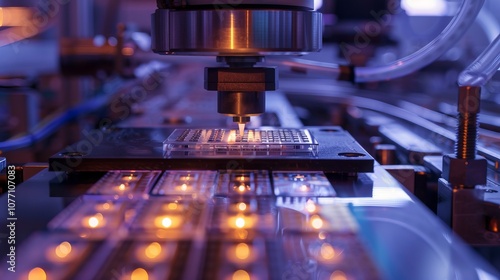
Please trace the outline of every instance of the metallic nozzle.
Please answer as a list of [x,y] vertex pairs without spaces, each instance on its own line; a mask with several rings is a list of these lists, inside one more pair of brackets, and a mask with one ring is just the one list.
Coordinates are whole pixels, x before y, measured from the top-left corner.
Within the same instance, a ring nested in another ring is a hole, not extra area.
[[265,112],[265,92],[229,92],[219,91],[217,101],[218,113],[224,114],[235,117],[248,117],[246,121],[234,121],[237,122],[249,122],[249,116],[254,116],[259,115]]
[[243,135],[246,123],[250,122],[250,116],[254,116],[259,115],[265,112],[265,92],[218,92],[218,112],[224,114],[228,115],[233,117],[233,122],[239,123],[239,129],[240,135]]
[[238,123],[239,131],[240,135],[242,136],[244,135],[245,127],[247,122],[250,122],[250,117],[248,116],[234,116],[232,121]]
[[239,124],[244,124],[248,122],[250,122],[250,116],[233,116],[233,122],[235,122]]

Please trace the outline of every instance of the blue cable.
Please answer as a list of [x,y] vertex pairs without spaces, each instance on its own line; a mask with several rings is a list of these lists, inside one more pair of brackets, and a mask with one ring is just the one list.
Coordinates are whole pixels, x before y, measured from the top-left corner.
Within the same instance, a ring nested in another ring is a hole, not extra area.
[[[110,98],[116,91],[105,88],[96,94],[101,94],[100,96],[93,98],[64,112],[59,116],[50,121],[42,127],[37,129],[25,136],[10,140],[0,142],[0,151],[4,152],[27,147],[51,135],[59,128],[63,125],[78,117],[92,112],[102,107],[107,104]],[[110,87],[116,89],[115,83],[112,83]]]

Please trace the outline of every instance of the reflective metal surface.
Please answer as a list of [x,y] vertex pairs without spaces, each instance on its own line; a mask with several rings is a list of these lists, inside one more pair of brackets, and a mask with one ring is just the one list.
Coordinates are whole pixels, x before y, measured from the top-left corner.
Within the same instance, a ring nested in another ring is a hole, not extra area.
[[175,1],[165,1],[167,6],[172,7],[200,6],[209,6],[220,9],[230,7],[235,8],[239,6],[247,6],[251,5],[266,6],[281,6],[296,7],[312,9],[314,8],[314,0],[285,0],[287,1],[279,0],[272,1],[266,0],[242,0],[224,1],[202,0],[197,0]]
[[[43,171],[18,189],[19,219],[24,221],[19,234],[37,231],[19,247],[19,273],[13,274],[0,265],[0,279],[26,279],[25,275],[47,275],[47,279],[167,279],[318,279],[416,279],[464,279],[471,280],[498,279],[498,272],[479,258],[458,238],[407,192],[381,166],[376,166],[373,173],[360,174],[356,177],[336,177],[329,180],[320,172],[223,171],[219,172],[205,171],[167,171],[153,189],[161,191],[150,193],[148,188],[142,189],[141,196],[103,197],[92,192],[111,182],[118,186],[138,183],[151,174],[133,171],[111,171],[95,182],[82,185],[83,195],[71,194],[71,179],[58,184],[58,173]],[[344,188],[355,190],[370,190],[362,194],[345,195]],[[5,221],[7,213],[0,213],[0,220]],[[285,194],[278,191],[283,189],[296,192]],[[66,192],[54,193],[56,188],[62,188]],[[69,205],[69,198],[78,197],[75,201]],[[40,232],[48,224],[48,230]],[[236,278],[241,275],[251,278]]]
[[322,17],[320,13],[307,11],[263,10],[197,10],[191,11],[158,9],[152,16],[152,48],[154,52],[162,54],[225,55],[271,55],[302,54],[320,50],[322,46]]

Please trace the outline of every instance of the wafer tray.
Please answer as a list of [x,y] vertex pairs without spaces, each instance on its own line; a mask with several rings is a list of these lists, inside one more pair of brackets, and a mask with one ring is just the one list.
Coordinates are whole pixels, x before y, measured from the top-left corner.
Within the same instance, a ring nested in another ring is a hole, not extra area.
[[250,129],[240,136],[237,130],[222,128],[113,128],[105,131],[98,135],[93,135],[92,139],[83,139],[52,156],[49,161],[49,170],[69,172],[78,171],[141,170],[247,170],[318,171],[342,173],[372,172],[374,160],[349,133],[337,126],[324,127],[285,128],[277,127],[265,127],[257,129]]
[[178,152],[186,152],[210,154],[250,154],[263,155],[268,154],[272,155],[295,154],[306,154],[317,155],[318,143],[307,129],[280,129],[269,128],[267,129],[250,129],[245,131],[242,136],[238,130],[224,129],[176,129],[164,142],[164,149],[167,153]]

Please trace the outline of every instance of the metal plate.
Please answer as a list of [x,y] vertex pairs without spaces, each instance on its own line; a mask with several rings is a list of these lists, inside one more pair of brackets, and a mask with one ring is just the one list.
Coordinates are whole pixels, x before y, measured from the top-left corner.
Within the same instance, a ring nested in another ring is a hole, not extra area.
[[86,138],[51,157],[49,161],[49,170],[54,171],[97,171],[120,170],[248,170],[255,169],[293,171],[297,170],[306,171],[319,171],[343,173],[364,172],[372,172],[374,160],[349,134],[338,127],[306,127],[318,143],[317,154],[291,153],[284,155],[270,155],[265,152],[263,156],[255,153],[249,155],[243,154],[201,155],[190,155],[183,152],[169,154],[164,152],[163,143],[171,134],[174,129],[166,128],[115,128],[110,131],[89,133]]

